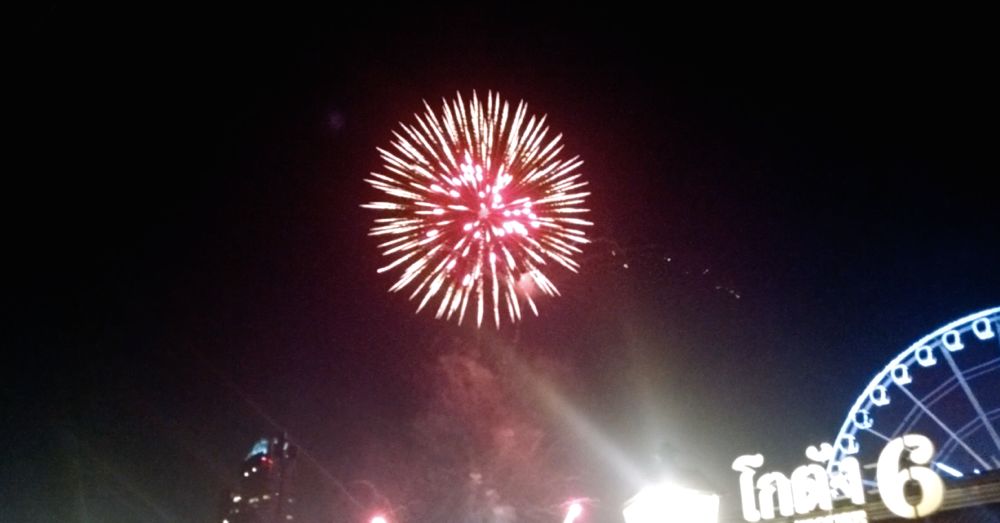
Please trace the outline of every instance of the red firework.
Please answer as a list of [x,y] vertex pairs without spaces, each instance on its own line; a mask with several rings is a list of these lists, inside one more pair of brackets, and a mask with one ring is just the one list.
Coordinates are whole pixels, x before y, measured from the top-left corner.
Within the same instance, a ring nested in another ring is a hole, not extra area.
[[580,227],[593,225],[578,216],[589,211],[582,207],[589,192],[581,191],[587,184],[577,170],[583,163],[578,157],[561,159],[561,134],[550,139],[545,117],[528,116],[526,103],[520,101],[512,114],[508,103],[490,92],[483,104],[475,94],[466,105],[460,94],[450,103],[445,99],[439,115],[425,102],[426,113],[415,116],[416,124],[400,124],[403,132],[394,132],[391,150],[379,148],[385,172],[373,174],[365,181],[389,197],[363,206],[387,214],[376,219],[370,235],[387,237],[379,247],[392,261],[378,270],[382,273],[402,266],[402,273],[389,291],[398,291],[413,285],[410,299],[421,298],[417,311],[437,299],[437,317],[456,318],[461,324],[471,298],[477,310],[477,325],[481,325],[486,306],[491,307],[496,325],[500,325],[500,309],[505,307],[512,322],[520,320],[522,301],[537,315],[537,307],[531,295],[534,287],[549,296],[559,292],[543,271],[551,261],[576,273],[579,265],[573,258],[588,241]]

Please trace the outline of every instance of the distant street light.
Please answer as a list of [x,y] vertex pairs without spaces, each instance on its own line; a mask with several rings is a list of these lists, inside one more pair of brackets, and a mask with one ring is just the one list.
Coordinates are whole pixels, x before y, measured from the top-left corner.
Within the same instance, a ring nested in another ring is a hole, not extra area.
[[682,487],[669,483],[664,483],[643,489],[626,503],[623,512],[626,523],[718,523],[719,495]]
[[580,502],[576,501],[572,501],[568,507],[566,516],[562,523],[574,523],[581,516],[583,512],[583,508]]

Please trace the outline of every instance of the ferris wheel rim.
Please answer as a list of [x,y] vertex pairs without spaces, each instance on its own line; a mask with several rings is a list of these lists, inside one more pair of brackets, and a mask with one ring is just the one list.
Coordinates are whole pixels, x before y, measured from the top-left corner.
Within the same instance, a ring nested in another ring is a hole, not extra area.
[[[963,334],[973,329],[974,323],[984,318],[988,318],[1000,312],[1000,307],[991,307],[962,317],[940,327],[911,344],[875,374],[849,410],[834,440],[835,456],[828,464],[828,468],[833,469],[843,458],[854,453],[844,449],[842,443],[845,437],[853,437],[860,430],[865,430],[878,436],[879,434],[869,428],[858,429],[857,414],[873,403],[872,396],[876,389],[892,378],[893,369],[916,359],[916,351],[933,344],[940,343],[943,336],[950,332],[955,331]],[[956,377],[955,386],[959,384]],[[917,423],[915,419],[910,425]]]

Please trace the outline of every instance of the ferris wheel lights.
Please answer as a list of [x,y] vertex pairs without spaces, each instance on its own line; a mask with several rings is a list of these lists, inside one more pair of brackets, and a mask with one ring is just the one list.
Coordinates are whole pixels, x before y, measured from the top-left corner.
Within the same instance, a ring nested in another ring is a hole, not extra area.
[[882,385],[877,385],[872,391],[869,395],[869,397],[872,403],[877,406],[883,406],[888,405],[890,401],[886,387]]
[[866,410],[861,409],[856,412],[854,421],[856,426],[860,429],[866,429],[872,427],[873,423],[870,413]]
[[[872,463],[876,449],[894,436],[925,428],[933,438],[942,438],[939,459],[921,464],[927,472],[938,474],[947,481],[1000,468],[1000,461],[989,462],[1000,447],[1000,432],[995,424],[998,419],[997,403],[1000,399],[994,380],[1000,372],[1000,360],[996,356],[998,333],[1000,329],[1000,307],[993,307],[953,320],[917,340],[889,361],[871,380],[847,413],[834,443],[838,455],[827,465],[828,472],[835,473],[839,462],[855,456],[865,463]],[[867,487],[875,486],[877,481],[866,480]],[[941,359],[948,365],[937,366]],[[900,474],[912,468],[903,467]]]
[[856,439],[853,435],[846,435],[838,439],[837,448],[845,455],[850,455],[855,454],[861,449]]
[[909,373],[909,369],[906,365],[900,364],[893,368],[891,372],[891,376],[893,380],[897,385],[901,386],[909,384],[912,382],[912,378]]
[[936,364],[937,362],[930,347],[922,346],[915,350],[914,356],[919,364],[924,367],[930,367]]
[[949,352],[954,352],[961,350],[965,347],[961,340],[959,333],[956,331],[952,330],[943,334],[941,339],[943,344]]
[[988,318],[981,318],[972,323],[972,329],[977,338],[984,341],[993,338],[995,335],[995,331],[993,331],[991,323]]

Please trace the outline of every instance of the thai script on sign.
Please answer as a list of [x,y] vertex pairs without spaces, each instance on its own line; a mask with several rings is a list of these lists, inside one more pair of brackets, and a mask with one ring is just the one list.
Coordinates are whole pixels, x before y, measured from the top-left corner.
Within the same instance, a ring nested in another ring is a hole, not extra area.
[[[739,456],[732,464],[733,470],[741,473],[739,478],[743,516],[749,523],[772,519],[779,515],[786,517],[809,514],[818,510],[833,511],[833,501],[846,498],[856,505],[863,505],[866,500],[860,464],[853,455],[842,459],[831,467],[823,466],[834,458],[835,450],[831,444],[823,443],[819,447],[811,446],[806,450],[806,456],[812,463],[800,466],[793,471],[790,477],[780,472],[768,472],[756,477],[757,469],[763,466],[765,460],[761,454]],[[877,464],[876,479],[882,501],[891,512],[903,518],[923,517],[937,510],[943,499],[943,483],[937,473],[927,466],[933,457],[934,446],[926,436],[913,434],[899,437],[889,441],[881,453]],[[922,497],[917,505],[910,505],[904,494],[904,486],[911,481],[919,484]],[[816,521],[865,521],[854,516],[846,517],[851,513],[837,514],[835,520],[819,519]]]

